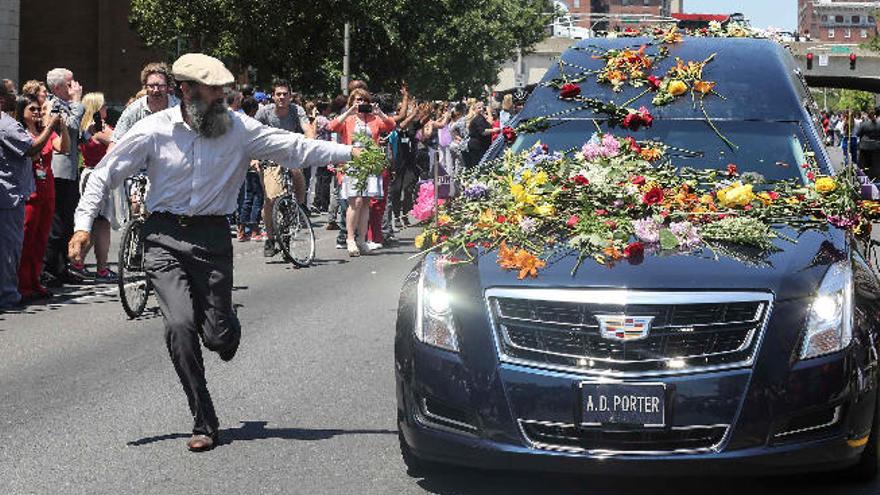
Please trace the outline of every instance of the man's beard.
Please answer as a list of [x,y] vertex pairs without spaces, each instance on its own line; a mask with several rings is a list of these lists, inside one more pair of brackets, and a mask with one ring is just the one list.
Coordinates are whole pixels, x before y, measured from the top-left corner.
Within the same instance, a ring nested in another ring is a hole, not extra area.
[[191,99],[190,103],[186,104],[186,110],[191,119],[192,125],[200,135],[209,138],[213,138],[221,136],[227,132],[232,126],[232,120],[228,112],[225,100],[221,99],[212,103],[207,103],[198,96],[194,94]]

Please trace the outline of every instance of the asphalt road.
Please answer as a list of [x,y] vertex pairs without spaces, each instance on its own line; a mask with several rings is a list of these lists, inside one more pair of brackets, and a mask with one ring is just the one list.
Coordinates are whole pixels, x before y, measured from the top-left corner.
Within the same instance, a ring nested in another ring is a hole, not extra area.
[[399,247],[352,260],[333,248],[332,233],[319,229],[318,261],[314,267],[297,270],[277,259],[267,262],[261,257],[261,243],[236,243],[235,299],[244,328],[242,347],[234,360],[226,364],[206,351],[207,377],[220,419],[224,442],[212,452],[193,454],[184,449],[191,425],[184,396],[164,348],[162,321],[154,309],[137,321],[127,320],[111,287],[82,286],[47,305],[33,307],[24,312],[0,314],[0,494],[38,493],[63,494],[145,493],[316,494],[599,494],[718,495],[752,493],[812,495],[866,495],[880,492],[880,486],[841,484],[827,476],[767,479],[653,478],[580,477],[454,469],[426,478],[408,477],[397,449],[392,357],[394,316],[400,282],[413,264],[411,239],[417,231],[411,227]]

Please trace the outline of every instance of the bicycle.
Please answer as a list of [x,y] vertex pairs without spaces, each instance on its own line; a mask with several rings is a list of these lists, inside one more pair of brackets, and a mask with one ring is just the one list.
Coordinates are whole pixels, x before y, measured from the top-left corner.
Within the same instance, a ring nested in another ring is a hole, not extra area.
[[120,301],[127,315],[132,319],[142,315],[152,288],[144,268],[144,246],[142,234],[142,229],[148,215],[145,209],[145,196],[147,188],[148,180],[146,175],[138,175],[128,180],[129,184],[128,191],[129,214],[123,233],[118,256],[118,284]]
[[285,194],[277,198],[273,206],[272,216],[274,228],[274,240],[280,249],[285,260],[291,262],[298,267],[307,267],[311,265],[314,259],[316,246],[315,236],[312,224],[307,213],[298,202],[295,197],[293,183],[289,172],[285,170],[282,175]]

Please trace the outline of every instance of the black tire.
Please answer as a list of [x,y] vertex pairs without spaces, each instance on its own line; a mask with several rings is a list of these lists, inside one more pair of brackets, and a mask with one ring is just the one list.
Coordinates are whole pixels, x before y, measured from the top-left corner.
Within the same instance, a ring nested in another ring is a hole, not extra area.
[[120,301],[129,318],[136,318],[142,314],[146,306],[150,291],[150,284],[144,269],[144,247],[141,237],[141,233],[144,223],[143,219],[136,218],[129,221],[124,230],[119,249],[118,262],[118,284]]
[[274,241],[284,257],[298,267],[307,267],[311,265],[314,259],[316,242],[313,228],[307,213],[295,202],[291,196],[283,196],[275,201],[273,209]]

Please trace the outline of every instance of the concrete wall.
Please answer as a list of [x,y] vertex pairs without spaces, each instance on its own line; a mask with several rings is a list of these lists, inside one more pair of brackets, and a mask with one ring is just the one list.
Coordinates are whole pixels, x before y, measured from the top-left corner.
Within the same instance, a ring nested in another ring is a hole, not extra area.
[[20,0],[0,0],[0,78],[8,78],[13,80],[20,88],[19,73],[19,45],[20,23]]

